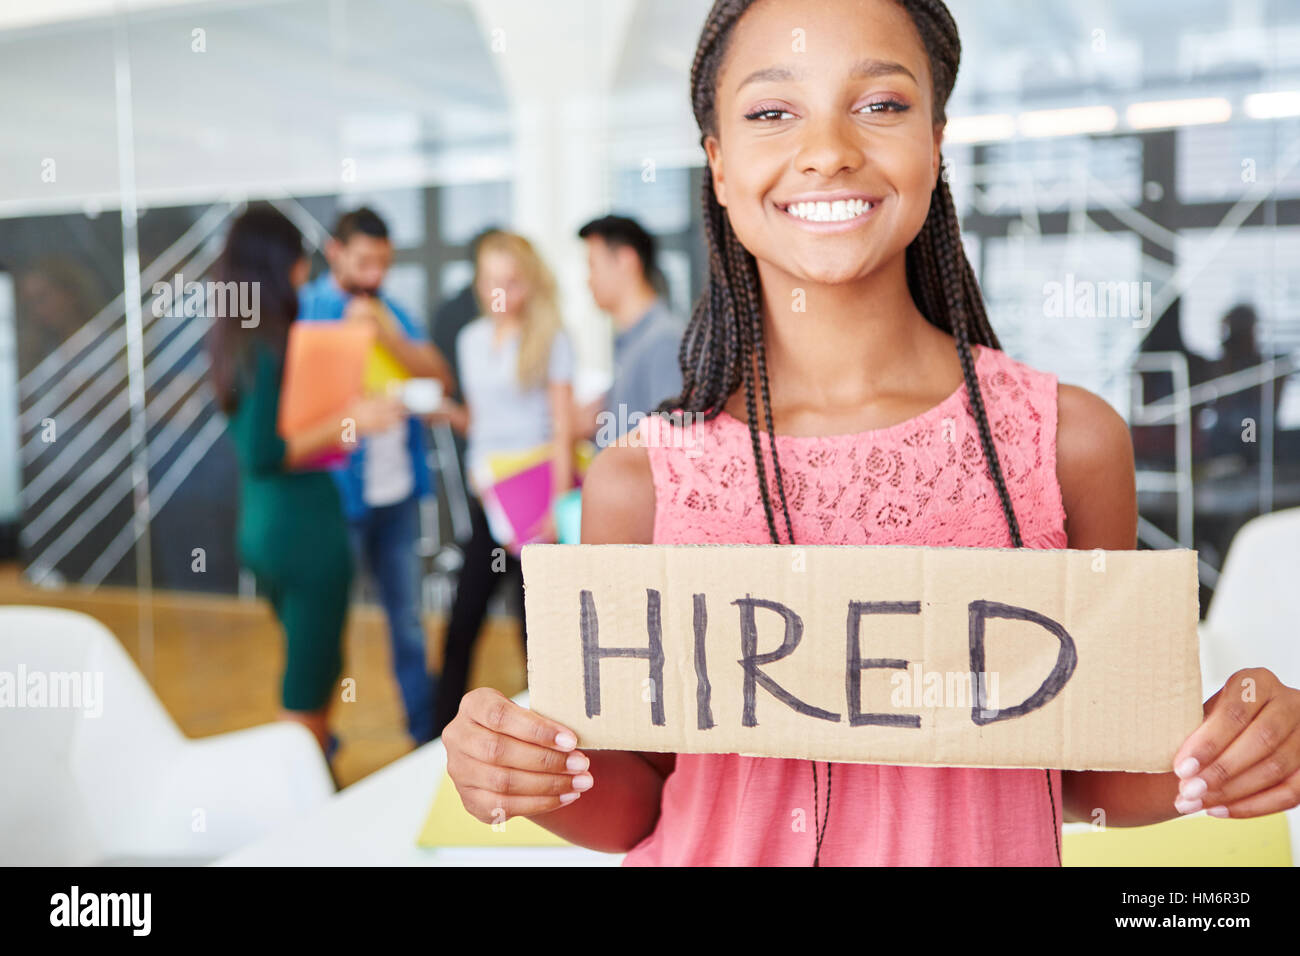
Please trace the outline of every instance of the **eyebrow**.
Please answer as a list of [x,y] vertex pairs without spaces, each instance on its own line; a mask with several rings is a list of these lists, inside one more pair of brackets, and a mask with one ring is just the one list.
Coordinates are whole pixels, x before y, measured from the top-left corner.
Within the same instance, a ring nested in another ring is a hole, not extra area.
[[[852,79],[871,79],[890,75],[903,74],[919,85],[919,82],[911,71],[901,64],[896,62],[871,58],[867,58],[856,63],[850,73]],[[750,83],[788,81],[801,79],[804,74],[782,66],[757,69],[738,84],[737,90]]]

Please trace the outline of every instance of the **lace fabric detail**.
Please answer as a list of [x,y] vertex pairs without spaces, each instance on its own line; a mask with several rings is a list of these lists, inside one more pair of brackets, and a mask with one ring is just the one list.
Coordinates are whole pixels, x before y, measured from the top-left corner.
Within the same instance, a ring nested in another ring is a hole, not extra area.
[[[965,383],[954,394],[922,414],[893,426],[851,434],[823,436],[776,435],[785,493],[796,544],[1010,547],[1014,546],[995,486],[988,470]],[[738,544],[771,542],[758,482],[748,425],[723,412],[715,419],[676,428],[658,416],[647,417],[639,427],[650,458],[656,496],[654,543]],[[1027,547],[1067,548],[1064,511],[1056,470],[1057,377],[1017,362],[999,350],[975,345],[976,372],[1006,485]],[[766,433],[759,433],[778,533],[784,543],[786,532]]]

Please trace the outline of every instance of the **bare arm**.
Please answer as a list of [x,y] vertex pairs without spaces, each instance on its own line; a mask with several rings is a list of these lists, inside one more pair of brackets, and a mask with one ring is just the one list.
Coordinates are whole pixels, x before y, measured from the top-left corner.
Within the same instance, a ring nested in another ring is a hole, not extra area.
[[285,454],[284,463],[287,468],[295,468],[324,452],[348,447],[343,443],[343,424],[339,421],[327,420],[299,434],[285,440]]
[[[1275,674],[1261,667],[1236,672],[1203,706],[1204,722],[1182,743],[1172,762],[1179,772],[1153,773],[1074,771],[1063,774],[1065,819],[1091,821],[1094,810],[1104,810],[1107,825],[1134,826],[1152,824],[1204,809],[1215,816],[1252,817],[1287,810],[1300,804],[1300,690],[1284,685]],[[1136,500],[1132,446],[1126,425],[1103,401],[1081,389],[1061,387],[1059,404],[1058,463],[1071,549],[1130,549],[1136,544]],[[1253,693],[1241,694],[1242,682],[1249,682]]]
[[376,397],[359,399],[342,417],[326,419],[322,423],[285,440],[284,466],[291,469],[298,467],[326,451],[339,450],[350,453],[356,450],[358,441],[367,435],[391,427],[401,421],[404,414],[401,404],[394,399]]
[[364,322],[373,328],[377,340],[413,377],[437,379],[442,385],[445,394],[453,394],[457,388],[450,364],[436,347],[428,342],[415,340],[407,336],[396,318],[382,301],[370,296],[356,296],[347,303],[344,320]]
[[[585,752],[552,746],[559,725],[510,703],[494,691],[482,689],[465,696],[458,716],[442,735],[448,750],[448,769],[467,809],[485,823],[505,815],[526,814],[549,830],[578,845],[607,852],[626,852],[651,833],[658,819],[663,783],[676,761],[673,755],[612,751]],[[583,484],[582,543],[652,543],[654,494],[647,453],[643,448],[615,447],[599,452]],[[576,768],[566,768],[566,761],[576,759]]]
[[[594,786],[578,802],[535,818],[539,824],[576,844],[616,852],[626,852],[651,833],[658,818],[663,784],[675,763],[675,755],[616,751],[589,751]],[[654,488],[645,448],[613,447],[602,450],[592,463],[583,486],[581,541],[585,544],[625,543],[652,544],[654,516]]]
[[448,422],[453,429],[463,436],[468,436],[471,418],[471,411],[468,404],[461,405],[447,397],[437,410],[426,417],[426,421],[431,424],[443,421]]
[[574,433],[577,438],[594,439],[598,431],[600,412],[604,410],[606,400],[603,396],[585,404],[574,404],[573,426]]
[[[1057,470],[1066,516],[1069,549],[1133,550],[1136,546],[1137,511],[1133,447],[1127,424],[1103,399],[1081,388],[1064,385],[1059,386],[1057,452]],[[1107,825],[1136,827],[1176,817],[1174,800],[1178,792],[1178,778],[1172,772],[1160,774],[1066,770],[1063,774],[1065,820],[1091,822],[1096,809],[1104,810]]]
[[572,387],[569,383],[552,383],[548,388],[553,433],[552,438],[553,483],[552,498],[557,498],[569,491],[573,484],[573,453],[574,443]]
[[379,336],[381,342],[406,369],[414,377],[436,379],[441,383],[446,394],[455,393],[455,380],[450,365],[442,354],[433,344],[409,339],[400,332],[381,325]]

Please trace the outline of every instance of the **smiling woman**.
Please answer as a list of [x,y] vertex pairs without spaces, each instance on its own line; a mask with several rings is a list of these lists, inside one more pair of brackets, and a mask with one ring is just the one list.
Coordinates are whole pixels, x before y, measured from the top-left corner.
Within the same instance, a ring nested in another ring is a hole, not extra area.
[[[926,221],[931,193],[939,169],[943,111],[956,66],[931,68],[926,45],[905,8],[895,3],[857,3],[818,9],[783,8],[777,16],[740,16],[728,43],[716,45],[708,60],[696,63],[717,78],[697,86],[696,112],[713,176],[712,188],[740,243],[756,258],[765,290],[770,282],[792,287],[793,271],[833,284],[863,277],[898,258]],[[862,199],[870,204],[870,214],[847,218],[817,204]],[[813,203],[812,215],[789,215],[790,206]],[[929,96],[932,79],[947,74],[948,83]],[[747,51],[768,51],[752,58]],[[851,22],[831,23],[847,15]],[[798,50],[811,42],[812,52]]]
[[[643,442],[604,450],[589,469],[583,496],[583,543],[893,545],[1131,550],[1137,534],[1132,446],[1124,421],[1100,399],[1002,353],[963,245],[940,154],[961,50],[955,22],[940,0],[718,0],[705,23],[692,69],[692,102],[710,169],[701,194],[710,274],[681,347],[683,390],[642,423]],[[449,770],[467,808],[483,821],[522,813],[582,846],[628,852],[627,864],[1057,865],[1062,821],[1104,806],[1111,826],[1155,822],[1180,812],[1214,798],[1225,815],[1264,813],[1293,805],[1300,748],[1282,745],[1300,726],[1300,695],[1263,670],[1266,704],[1234,708],[1232,692],[1207,705],[1207,720],[1175,756],[1179,774],[1063,773],[1057,770],[879,766],[716,754],[578,753],[573,732],[485,690],[468,695],[444,736]],[[693,415],[691,456],[670,438]],[[801,825],[811,796],[814,827]]]

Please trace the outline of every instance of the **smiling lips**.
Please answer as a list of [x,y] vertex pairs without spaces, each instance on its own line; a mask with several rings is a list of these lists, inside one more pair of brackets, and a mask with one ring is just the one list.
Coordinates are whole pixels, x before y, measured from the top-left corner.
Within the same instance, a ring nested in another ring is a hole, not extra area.
[[824,227],[849,227],[863,220],[880,202],[861,195],[842,195],[823,198],[807,198],[777,205],[784,213],[802,224]]

